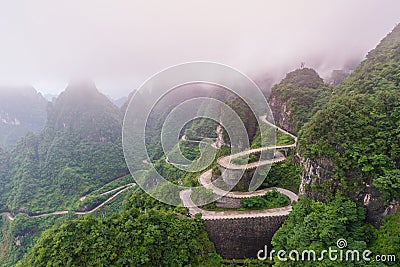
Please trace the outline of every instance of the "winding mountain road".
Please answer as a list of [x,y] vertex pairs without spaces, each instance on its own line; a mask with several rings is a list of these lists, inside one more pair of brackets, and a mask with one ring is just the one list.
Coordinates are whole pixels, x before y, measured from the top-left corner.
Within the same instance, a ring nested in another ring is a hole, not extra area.
[[294,135],[275,125],[268,121],[267,122],[266,116],[261,116],[260,119],[265,123],[280,131],[284,134],[291,136],[294,140],[294,144],[282,145],[277,145],[258,148],[254,149],[246,150],[240,152],[232,155],[220,158],[217,161],[219,165],[227,169],[239,170],[248,169],[252,169],[261,166],[269,164],[281,162],[281,161],[285,160],[285,156],[280,153],[276,153],[274,158],[270,160],[264,160],[243,165],[239,165],[232,163],[233,159],[237,158],[254,153],[265,151],[278,149],[291,148],[296,147],[297,143],[297,137]]
[[180,197],[184,205],[187,209],[190,216],[193,217],[198,213],[202,213],[202,219],[205,220],[228,219],[245,218],[263,217],[274,216],[284,216],[289,214],[292,209],[291,205],[285,206],[287,207],[269,209],[253,210],[238,210],[216,211],[211,211],[202,209],[197,206],[193,202],[191,198],[192,190],[188,189],[180,192]]
[[[193,217],[198,213],[202,213],[202,219],[206,220],[259,217],[288,215],[292,209],[291,204],[285,207],[271,209],[253,210],[247,210],[241,211],[237,210],[217,211],[210,211],[199,208],[191,199],[192,189],[187,189],[180,192],[180,197],[184,206],[187,210],[189,215]],[[296,147],[297,143],[297,137],[290,133],[267,121],[266,116],[261,116],[260,119],[264,122],[277,129],[283,133],[290,136],[294,139],[294,143],[287,145],[279,145],[263,147],[244,151],[235,154],[220,158],[216,161],[219,165],[227,169],[238,169],[238,170],[251,169],[268,164],[276,163],[285,160],[285,156],[281,153],[275,153],[274,159],[260,161],[242,165],[238,165],[231,163],[231,160],[242,156],[267,150],[271,150]],[[211,190],[214,194],[222,197],[235,198],[237,199],[246,198],[257,196],[264,196],[268,192],[273,190],[271,188],[250,192],[231,192],[223,190],[215,186],[212,181],[212,168],[199,175],[198,180],[200,184],[207,189]],[[276,188],[277,191],[287,196],[291,202],[298,200],[298,195],[289,190],[281,188]]]
[[[125,191],[137,185],[134,183],[130,183],[125,185],[124,185],[114,189],[108,191],[98,195],[98,196],[102,196],[116,191],[119,191],[114,194],[89,211],[81,211],[83,212],[75,211],[67,211],[69,210],[56,211],[49,213],[45,213],[34,215],[30,215],[26,213],[21,213],[23,214],[27,214],[30,218],[40,218],[49,216],[54,215],[64,215],[70,213],[70,212],[75,215],[84,215],[92,213],[96,211],[114,199],[119,195]],[[15,216],[14,216],[8,211],[0,213],[0,216],[6,215],[9,220],[11,221],[15,220]],[[116,181],[126,177],[126,175],[121,177],[119,177],[111,182]],[[88,196],[80,197],[80,201],[82,201]]]
[[[235,210],[223,211],[209,211],[201,209],[194,204],[191,198],[192,189],[188,189],[180,192],[180,197],[184,205],[188,210],[189,214],[193,216],[198,213],[202,213],[202,218],[206,220],[221,219],[258,217],[286,215],[292,210],[291,204],[285,207],[272,209],[239,211]],[[230,169],[251,169],[260,166],[279,162],[285,160],[285,156],[280,153],[273,160],[267,160],[241,165],[232,164],[231,160],[235,158],[250,154],[267,150],[295,147],[297,144],[297,137],[286,131],[267,121],[266,116],[261,116],[261,120],[266,123],[284,133],[294,138],[295,142],[289,145],[285,145],[271,146],[243,151],[232,155],[220,158],[217,162],[223,167]],[[231,192],[225,191],[214,186],[211,180],[212,176],[212,170],[210,169],[199,176],[199,181],[201,185],[208,189],[212,190],[214,194],[231,198],[246,198],[254,196],[263,196],[267,192],[272,190],[271,188],[250,192]],[[26,214],[32,218],[40,218],[53,215],[64,215],[71,212],[76,215],[84,215],[92,213],[96,211],[125,191],[135,186],[135,183],[130,183],[105,192],[99,195],[100,196],[115,192],[117,192],[91,210],[82,212],[65,210],[33,215]],[[298,197],[294,192],[281,188],[277,188],[277,191],[287,196],[292,201],[297,201]],[[8,211],[0,213],[0,217],[4,215],[12,222],[16,218]],[[128,176],[124,175],[115,179],[108,184]],[[80,198],[80,202],[86,199],[87,195]],[[172,164],[167,158],[166,163]],[[215,147],[219,148],[216,144]]]
[[291,136],[295,141],[294,143],[295,147],[297,144],[297,140],[298,140],[297,136],[296,136],[289,132],[273,124],[267,120],[267,116],[265,115],[263,116],[261,116],[260,119],[265,123],[277,129],[284,134]]
[[[272,188],[269,188],[255,191],[251,192],[236,192],[226,191],[219,188],[215,186],[212,182],[212,170],[210,169],[200,175],[198,178],[200,184],[207,189],[212,190],[214,194],[231,198],[247,198],[255,196],[263,196],[268,192],[272,191]],[[276,188],[278,192],[279,192],[287,196],[290,200],[291,201],[296,201],[298,200],[298,196],[294,193],[288,190],[281,188]]]
[[128,185],[123,189],[119,191],[94,208],[92,210],[83,212],[74,212],[74,214],[79,215],[84,215],[92,213],[96,211],[103,206],[114,199],[115,198],[120,194],[130,188],[134,187],[136,184],[134,183],[132,183]]
[[10,212],[2,212],[1,214],[0,212],[0,216],[6,215],[10,221],[13,221],[15,219],[11,214]]

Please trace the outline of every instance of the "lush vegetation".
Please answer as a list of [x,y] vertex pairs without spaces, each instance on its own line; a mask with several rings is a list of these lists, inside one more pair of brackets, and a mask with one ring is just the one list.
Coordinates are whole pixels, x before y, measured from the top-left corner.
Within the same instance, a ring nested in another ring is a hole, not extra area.
[[40,218],[31,218],[24,214],[20,214],[15,217],[15,220],[11,222],[6,216],[2,216],[0,223],[1,228],[0,231],[3,235],[3,239],[0,244],[0,266],[12,266],[20,260],[27,251],[27,249],[35,244],[40,237],[42,232],[56,224],[70,220],[74,217],[70,214],[55,216],[51,216]]
[[[30,218],[23,213],[38,214],[62,210],[73,210],[78,208],[79,198],[101,187],[110,181],[127,173],[127,169],[123,156],[121,142],[121,113],[104,95],[100,94],[94,86],[90,84],[82,86],[78,85],[69,86],[48,109],[48,120],[43,131],[38,134],[29,133],[9,152],[0,151],[0,210],[18,214],[13,222],[11,231],[5,227],[2,229],[10,240],[20,240],[19,245],[9,241],[0,251],[7,260],[6,265],[16,262],[23,254],[37,239],[42,231],[52,226],[56,220],[61,220],[67,216],[51,216],[43,218]],[[14,227],[25,229],[24,231],[13,231]],[[28,226],[20,228],[20,224]]]
[[260,171],[260,175],[266,177],[261,187],[262,188],[278,187],[287,189],[293,192],[297,193],[299,189],[300,183],[300,175],[303,169],[299,165],[295,156],[289,155],[284,161],[277,163],[273,163],[268,173],[263,173],[266,171],[262,169]]
[[266,208],[267,204],[267,201],[261,196],[253,196],[253,197],[241,199],[241,204],[243,208],[250,209],[262,209]]
[[300,129],[310,118],[315,112],[322,108],[325,103],[329,100],[332,94],[332,87],[324,83],[315,70],[308,68],[302,68],[289,73],[286,76],[281,82],[272,88],[269,98],[269,103],[277,125],[282,127],[290,132],[297,133]]
[[289,145],[294,144],[295,141],[294,138],[289,135],[285,134],[280,131],[277,131],[276,138],[276,144],[279,145]]
[[245,198],[241,199],[241,203],[243,208],[248,209],[266,209],[282,207],[287,206],[290,202],[287,196],[277,191],[276,188],[273,188],[272,191],[266,193],[264,197],[260,196],[254,196],[249,198]]
[[[172,111],[173,108],[189,99],[197,97],[209,97],[210,93],[211,92],[201,87],[187,85],[178,88],[166,95],[160,100],[150,114],[146,122],[146,146],[149,153],[149,158],[154,161],[156,161],[165,155],[161,144],[161,133],[163,126],[168,114]],[[199,140],[205,137],[210,138],[216,138],[216,122],[205,118],[197,118],[188,122],[181,130],[180,137],[184,135],[190,140]],[[198,109],[200,117],[214,112],[210,106],[208,101],[204,101]],[[222,102],[225,94],[215,90],[216,95],[220,94],[224,95],[218,97]],[[176,127],[182,127],[180,125]]]
[[[165,157],[163,157],[155,162],[155,167],[158,173],[167,179],[172,182],[178,183],[180,182],[185,185],[190,186],[198,186],[197,177],[205,170],[197,172],[189,172],[180,169],[170,164],[165,161]],[[216,155],[211,165],[206,168],[215,168],[217,159],[223,156],[230,155],[230,148],[226,147],[222,147],[222,148],[216,151]],[[199,156],[198,154],[196,160]]]
[[[191,161],[192,161],[199,157],[201,153],[200,154],[200,149],[199,147],[200,143],[198,143],[187,141],[180,140],[177,146],[176,145],[168,155],[168,157],[173,159],[174,158],[174,154],[180,155],[181,154],[187,159]],[[182,162],[177,162],[174,160],[172,160],[172,163],[176,163],[178,164]]]
[[[8,174],[9,166],[8,160],[9,162],[8,154],[0,148],[0,186],[4,191],[9,190],[10,187]],[[6,212],[7,208],[4,196],[1,193],[0,198],[0,212],[5,210]]]
[[64,223],[45,232],[37,243],[17,266],[161,266],[182,266],[192,265],[213,266],[220,265],[220,259],[215,252],[213,245],[209,240],[201,220],[197,219],[189,219],[180,213],[176,214],[176,210],[157,201],[137,190],[125,205],[126,209],[105,219],[99,219],[89,216]]
[[[135,185],[133,184],[134,180],[133,180],[132,176],[128,175],[122,179],[112,182],[106,185],[99,189],[94,191],[87,195],[82,197],[76,202],[74,210],[79,211],[90,211],[92,210],[116,194],[121,194],[118,192],[122,191],[131,190]],[[119,201],[113,200],[112,202],[117,202]]]
[[216,132],[217,122],[214,121],[210,119],[204,118],[200,119],[197,119],[193,120],[187,125],[185,130],[184,132],[190,141],[191,140],[201,141],[204,137],[211,138],[216,138]]
[[372,251],[371,260],[376,255],[396,255],[396,262],[367,262],[362,260],[358,261],[332,261],[327,257],[322,261],[294,261],[282,262],[275,258],[277,266],[387,266],[398,266],[399,262],[399,244],[400,230],[399,226],[400,220],[399,214],[394,215],[387,217],[382,227],[378,230],[366,223],[366,210],[347,198],[337,194],[331,201],[327,202],[316,201],[306,197],[302,197],[299,202],[293,203],[293,210],[283,225],[275,234],[272,241],[275,251],[282,249],[286,251],[296,250],[301,252],[305,250],[314,250],[318,258],[322,251],[330,248],[338,250],[337,243],[337,239],[344,239],[348,242],[343,250],[357,250],[361,253],[367,249]]
[[83,92],[71,87],[58,98],[49,114],[49,120],[44,131],[39,135],[29,134],[21,140],[18,144],[9,154],[7,178],[7,186],[0,188],[1,202],[6,204],[6,209],[14,212],[19,210],[34,214],[63,209],[70,209],[81,196],[100,187],[111,180],[127,173],[120,138],[121,126],[120,113],[109,101],[106,97],[97,92],[96,88],[90,88]]
[[234,157],[231,161],[232,164],[240,165],[243,165],[259,161],[261,152],[257,152],[255,153],[251,153],[247,155],[245,155],[235,158]]
[[[121,147],[121,112],[90,84],[70,86],[49,108],[48,123],[40,134],[27,134],[12,151],[0,151],[0,210],[18,214],[12,222],[3,215],[0,221],[0,265],[11,266],[24,256],[17,266],[127,266],[131,265],[156,266],[222,266],[221,261],[207,235],[200,217],[188,219],[184,208],[167,206],[137,189],[126,191],[92,215],[78,218],[72,214],[34,218],[25,215],[65,209],[87,210],[97,205],[114,193],[109,191],[133,181],[131,176],[109,182],[127,173]],[[299,153],[323,170],[319,181],[306,188],[308,196],[315,196],[315,192],[321,193],[319,198],[302,197],[299,202],[293,203],[293,211],[272,239],[274,250],[314,250],[318,254],[323,250],[336,247],[336,242],[340,237],[347,240],[347,248],[362,251],[368,248],[376,254],[394,254],[400,260],[400,213],[387,216],[379,229],[367,224],[367,210],[359,204],[367,187],[380,192],[371,201],[382,199],[395,207],[400,199],[400,27],[397,26],[349,77],[336,87],[326,85],[314,70],[306,68],[289,73],[284,80],[273,88],[269,99],[277,122],[284,128],[295,133],[299,131]],[[159,173],[174,183],[190,186],[198,185],[197,178],[201,172],[186,172],[168,163],[160,147],[159,130],[167,112],[176,103],[197,94],[191,92],[178,98],[166,100],[164,107],[156,109],[149,119],[149,133],[146,142],[150,157]],[[262,188],[281,187],[298,192],[302,170],[294,151],[289,149],[286,160],[272,165],[268,174],[261,169],[259,175],[267,176]],[[222,94],[219,98],[236,110],[245,124],[253,148],[262,146],[257,121],[247,105],[237,97]],[[281,207],[290,204],[286,196],[274,190],[265,195],[241,200],[242,209],[261,209]],[[216,122],[205,119],[196,119],[181,130],[190,139],[215,138]],[[364,266],[366,262],[333,262],[329,260],[306,262],[281,262],[275,259],[275,266]],[[180,148],[187,159],[202,161],[199,145],[181,140],[172,153]],[[193,192],[193,202],[201,203],[212,197],[212,191],[201,188]],[[214,177],[221,175],[215,159],[230,154],[230,148],[224,147],[216,151],[216,156],[211,166]],[[277,144],[292,144],[294,139],[277,131]],[[250,162],[258,161],[258,153],[250,153]],[[233,163],[242,164],[244,158],[236,158]],[[171,188],[171,197],[180,198]],[[231,142],[224,131],[225,143]],[[369,266],[384,266],[375,262]]]
[[[277,129],[275,127],[275,129],[270,127],[265,130],[263,134],[263,139],[265,140],[261,140],[260,128],[258,127],[256,134],[251,144],[251,149],[259,148],[268,145],[272,145],[272,143],[267,143],[275,141],[276,145],[287,145],[294,144],[294,138],[289,135],[283,133]],[[261,144],[262,141],[267,142],[266,144]],[[274,135],[274,131],[275,133],[275,138]]]
[[[366,213],[364,208],[358,207],[356,203],[339,195],[338,195],[330,202],[326,203],[315,201],[309,198],[303,198],[298,202],[293,204],[293,210],[281,228],[275,233],[272,243],[276,251],[282,249],[286,251],[296,250],[301,252],[305,250],[314,250],[319,257],[322,250],[327,250],[331,247],[334,248],[338,239],[343,238],[347,241],[347,249],[355,249],[362,251],[368,248],[368,243],[372,235],[370,228],[365,223],[365,217]],[[364,266],[367,262],[349,262],[331,261],[327,256],[324,261],[286,262],[280,262],[281,266],[319,266]]]
[[[400,249],[399,251],[400,245],[400,213],[397,213],[386,217],[383,224],[375,233],[374,238],[372,241],[372,249],[376,254],[385,255],[395,255],[397,260],[396,264],[400,264]],[[395,264],[391,264],[394,266]]]
[[29,132],[39,133],[43,128],[46,121],[46,110],[48,103],[46,99],[32,87],[0,87],[0,148],[10,149],[24,136]]
[[[237,96],[233,96],[224,102],[233,109],[239,117],[240,119],[243,123],[247,133],[249,139],[248,139],[250,143],[248,144],[251,144],[256,135],[258,127],[257,119],[253,113],[251,109],[244,100]],[[230,144],[230,140],[228,135],[226,131],[224,131],[223,136],[225,143]],[[235,123],[233,117],[232,119],[232,123]],[[224,120],[229,121],[229,117]],[[235,132],[231,133],[235,135]]]
[[330,183],[331,190],[339,189],[346,192],[350,195],[365,190],[366,185],[373,185],[379,189],[386,199],[390,200],[399,198],[400,138],[400,26],[397,26],[390,35],[385,38],[378,47],[369,53],[366,60],[360,64],[350,76],[335,91],[336,96],[329,101],[324,108],[317,113],[307,125],[303,128],[299,137],[299,150],[303,156],[316,160],[323,169],[329,170],[329,177],[320,182]]

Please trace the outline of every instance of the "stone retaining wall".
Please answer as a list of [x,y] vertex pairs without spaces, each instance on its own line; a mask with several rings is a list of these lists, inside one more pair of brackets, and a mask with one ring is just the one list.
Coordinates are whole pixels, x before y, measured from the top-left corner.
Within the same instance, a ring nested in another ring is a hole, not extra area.
[[242,207],[241,203],[241,199],[237,198],[223,197],[216,201],[216,206],[220,208],[224,208],[235,209]]
[[204,220],[205,227],[210,239],[214,244],[218,253],[225,259],[233,259],[256,258],[259,250],[263,249],[266,244],[270,250],[271,248],[271,241],[274,234],[280,227],[287,217],[288,216],[267,216],[265,217],[246,218],[236,219],[226,219]]

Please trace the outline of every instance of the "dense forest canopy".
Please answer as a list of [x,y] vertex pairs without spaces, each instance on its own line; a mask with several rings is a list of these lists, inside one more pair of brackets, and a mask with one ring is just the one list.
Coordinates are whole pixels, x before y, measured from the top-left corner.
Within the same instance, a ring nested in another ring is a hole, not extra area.
[[174,209],[155,200],[140,190],[136,190],[125,204],[125,210],[105,219],[97,219],[93,217],[87,217],[62,224],[45,232],[35,246],[17,266],[41,266],[45,265],[56,266],[179,266],[190,265],[213,266],[220,265],[220,258],[215,252],[213,244],[210,242],[200,219],[189,219],[184,216],[185,210]]
[[[26,134],[11,151],[0,150],[0,212],[5,212],[0,221],[0,265],[35,266],[224,266],[224,262],[217,253],[207,234],[201,216],[187,217],[185,208],[167,206],[137,188],[117,197],[111,208],[91,215],[77,216],[73,211],[86,209],[107,198],[113,189],[133,182],[134,177],[128,175],[121,146],[121,131],[123,112],[127,104],[121,110],[116,107],[89,82],[72,83],[48,108],[47,122],[42,132]],[[272,242],[275,250],[313,250],[320,252],[335,246],[338,239],[345,238],[349,249],[370,250],[377,254],[396,254],[397,262],[371,263],[371,266],[399,266],[400,216],[398,212],[400,193],[400,27],[398,25],[342,83],[336,86],[326,84],[312,68],[301,68],[287,74],[283,80],[273,87],[269,99],[277,124],[291,132],[299,134],[299,146],[285,151],[286,160],[273,165],[262,187],[280,187],[305,194],[293,206],[292,212],[274,236]],[[158,172],[176,184],[195,187],[200,172],[190,173],[180,170],[169,163],[160,146],[160,128],[167,113],[178,103],[194,96],[213,96],[210,90],[200,91],[198,87],[192,87],[177,97],[167,96],[161,106],[153,110],[148,125],[150,133],[145,141],[151,160]],[[191,140],[216,139],[218,121],[198,119],[187,124],[180,133],[181,139],[174,149],[181,149],[186,157],[192,160],[200,157],[200,147],[184,139],[183,134]],[[235,110],[244,123],[253,148],[261,146],[260,135],[257,119],[246,104],[239,97],[216,90],[213,94]],[[285,196],[273,191],[264,196],[242,199],[241,203],[248,209],[285,206],[289,202]],[[364,266],[367,262],[282,262],[275,258],[266,265],[283,266]],[[225,145],[216,152],[217,158],[230,155],[229,138],[223,133]],[[377,204],[381,220],[371,218],[371,208],[367,203],[383,203],[381,207]],[[39,217],[28,216],[65,209],[70,211],[59,216]],[[278,144],[292,143],[294,138],[278,136]],[[222,175],[214,160],[211,165],[214,175]],[[268,197],[277,203],[267,203]],[[201,108],[207,110],[206,102]],[[258,161],[255,154],[252,161]]]
[[29,132],[39,133],[43,128],[46,121],[46,111],[48,104],[46,99],[32,87],[12,87],[0,87],[0,148],[10,150],[18,141],[21,138]]
[[363,190],[369,185],[378,188],[384,199],[391,200],[400,198],[399,192],[400,144],[400,26],[397,26],[378,46],[367,55],[367,59],[358,66],[355,70],[335,91],[335,95],[302,129],[299,139],[299,149],[302,156],[321,162],[321,167],[326,169],[333,168],[330,177],[334,180],[326,179],[318,183],[333,183],[331,189],[338,188],[352,195]]
[[285,78],[271,89],[271,93],[269,96],[269,103],[277,125],[281,126],[290,132],[297,133],[301,128],[311,117],[315,112],[322,108],[325,103],[330,99],[333,90],[332,86],[325,84],[316,71],[310,68],[301,68],[287,74]]
[[[11,151],[6,152],[0,149],[0,212],[8,211],[14,215],[19,214],[11,224],[11,228],[18,227],[26,224],[18,219],[25,214],[33,215],[63,210],[76,210],[81,197],[97,189],[112,180],[128,173],[123,156],[121,138],[122,113],[104,95],[100,94],[92,84],[71,84],[48,109],[48,120],[42,131],[36,134],[30,133],[23,137]],[[41,219],[27,219],[33,222],[37,221],[36,227],[28,227],[21,231],[5,231],[7,238],[18,242],[5,242],[0,249],[0,266],[4,257],[8,264],[15,263],[21,257],[28,247],[34,243],[42,231],[54,225],[54,219],[49,217]],[[7,220],[3,215],[3,220]]]

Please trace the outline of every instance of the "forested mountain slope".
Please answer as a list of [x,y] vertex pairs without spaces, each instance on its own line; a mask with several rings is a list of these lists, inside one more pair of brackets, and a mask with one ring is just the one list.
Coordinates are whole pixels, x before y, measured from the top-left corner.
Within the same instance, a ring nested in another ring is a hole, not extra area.
[[121,115],[119,109],[115,106],[90,83],[81,83],[70,85],[57,99],[48,110],[48,120],[44,129],[39,135],[29,134],[23,138],[13,150],[8,155],[7,165],[6,186],[1,188],[1,196],[2,210],[9,210],[13,212],[27,212],[32,214],[68,208],[82,195],[127,172],[123,157],[121,142]]
[[[400,255],[398,251],[400,233],[398,208],[400,177],[400,25],[368,55],[366,60],[340,85],[334,88],[324,84],[316,72],[310,69],[300,69],[289,74],[272,92],[270,101],[275,101],[276,112],[281,112],[282,104],[286,105],[285,117],[277,118],[278,124],[294,132],[299,132],[299,149],[290,156],[297,159],[286,162],[291,167],[272,170],[272,174],[280,178],[289,176],[298,177],[295,161],[300,161],[304,168],[301,179],[300,193],[306,193],[293,207],[293,211],[273,239],[274,249],[312,249],[319,252],[334,246],[339,238],[347,239],[349,249],[365,250],[370,249],[375,253]],[[35,212],[52,209],[56,207],[69,208],[78,197],[126,171],[120,145],[121,113],[89,83],[71,85],[49,110],[49,120],[44,131],[38,136],[30,134],[10,153],[0,151],[0,176],[3,185],[9,185],[1,194],[5,210]],[[84,217],[61,223],[44,233],[18,266],[74,266],[106,265],[177,266],[222,266],[220,257],[216,254],[199,219],[186,219],[184,209],[165,205],[137,189],[124,206],[124,210],[107,218]],[[187,97],[201,94],[197,90],[179,99],[166,100],[151,117],[150,130],[154,130],[147,143],[153,160],[166,165],[167,161],[160,154],[158,132],[165,111],[176,101],[182,101]],[[329,260],[318,262],[279,262],[275,259],[277,266],[364,266],[367,262],[333,262]],[[241,109],[240,115],[246,119],[248,112],[234,97],[226,102]],[[15,221],[26,219],[27,236],[33,228],[33,223],[21,215]],[[249,118],[247,130],[257,136],[253,118]],[[189,125],[194,136],[205,134],[195,125]],[[379,230],[368,223],[383,225]],[[373,266],[385,266],[383,262]],[[163,171],[172,173],[171,168]],[[9,225],[2,223],[6,230]],[[383,215],[392,214],[382,219]]]
[[200,219],[192,219],[185,217],[185,208],[174,208],[159,202],[140,190],[136,190],[125,204],[124,210],[108,218],[102,219],[87,217],[67,222],[46,231],[34,247],[17,266],[135,266],[221,266],[220,258],[217,254],[204,229],[204,225]]
[[128,173],[123,156],[121,141],[122,113],[105,96],[98,92],[93,83],[87,82],[70,83],[66,89],[48,108],[48,120],[43,131],[36,135],[32,133],[25,136],[11,152],[0,151],[0,213],[6,211],[15,216],[15,220],[11,221],[4,215],[0,221],[1,233],[0,239],[0,265],[4,264],[8,266],[16,262],[36,240],[42,231],[54,225],[55,221],[62,221],[73,218],[72,214],[39,218],[28,217],[27,213],[33,215],[68,210],[72,211],[77,209],[81,197],[100,188],[108,182]]
[[29,132],[29,131],[37,133],[43,129],[46,121],[46,110],[48,102],[45,98],[32,87],[0,87],[0,147],[2,148],[11,149],[17,142],[21,138]]
[[329,199],[336,191],[340,191],[354,200],[365,205],[368,211],[368,219],[374,223],[379,223],[383,214],[395,210],[400,198],[400,52],[400,26],[398,25],[377,47],[368,54],[366,60],[362,62],[348,78],[335,90],[335,94],[323,109],[316,114],[309,123],[305,124],[300,133],[299,140],[299,151],[304,160],[306,170],[302,178],[302,190],[308,194],[319,199]]
[[333,87],[325,84],[315,70],[310,68],[302,68],[288,73],[282,81],[274,86],[271,90],[268,101],[277,125],[293,133],[297,133],[300,129],[311,117],[318,110],[328,101],[332,94]]

